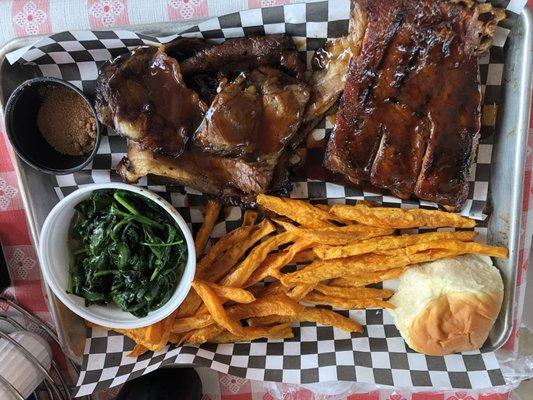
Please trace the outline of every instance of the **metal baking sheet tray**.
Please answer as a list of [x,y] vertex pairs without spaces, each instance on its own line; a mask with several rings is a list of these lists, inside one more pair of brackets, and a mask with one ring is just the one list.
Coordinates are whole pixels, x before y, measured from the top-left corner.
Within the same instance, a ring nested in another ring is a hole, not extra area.
[[[524,9],[508,39],[504,75],[503,98],[500,105],[492,165],[489,199],[492,209],[488,227],[488,243],[509,247],[509,260],[497,260],[496,265],[501,270],[505,285],[504,303],[498,319],[491,332],[491,339],[494,349],[501,347],[511,335],[514,310],[516,304],[515,293],[518,265],[518,254],[525,160],[531,98],[531,86],[533,75],[533,12],[529,9]],[[33,242],[38,243],[39,233],[45,218],[54,205],[59,201],[53,188],[55,181],[53,177],[36,171],[17,158],[14,162]],[[43,282],[48,299],[48,303],[65,353],[76,362],[81,363],[86,332],[84,321],[64,307],[53,295]],[[10,94],[22,81],[24,66],[9,64],[4,56],[10,52],[32,43],[39,38],[34,36],[15,39],[0,48],[0,103],[4,106]],[[187,25],[178,23],[159,23],[127,26],[123,29],[159,36],[170,35],[202,21],[188,21]]]

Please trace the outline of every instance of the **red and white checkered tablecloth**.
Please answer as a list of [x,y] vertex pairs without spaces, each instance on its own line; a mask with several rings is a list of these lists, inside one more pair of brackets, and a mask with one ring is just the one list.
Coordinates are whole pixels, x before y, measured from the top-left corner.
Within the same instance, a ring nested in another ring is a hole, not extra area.
[[[65,30],[99,28],[165,21],[184,21],[210,16],[221,15],[244,9],[286,4],[303,0],[4,0],[0,0],[0,46],[15,37],[49,33]],[[0,137],[0,236],[13,283],[4,293],[48,323],[52,323],[43,293],[36,252],[31,241],[13,163],[13,155],[5,136],[2,116],[0,126],[2,133]],[[530,128],[528,146],[522,217],[522,235],[520,247],[518,284],[519,296],[519,313],[515,318],[514,333],[505,348],[511,351],[517,350],[521,312],[523,304],[533,221],[532,171],[533,159],[533,128]],[[204,400],[271,400],[282,393],[269,391],[267,385],[260,382],[253,382],[212,371],[201,370],[201,374],[204,385]],[[436,393],[411,394],[386,390],[363,392],[342,396],[347,400],[387,399],[392,400],[461,400],[473,400],[477,399],[492,400],[509,398],[509,394]],[[283,398],[288,400],[341,399],[333,396],[318,396],[303,388],[292,388],[283,392]],[[533,9],[533,0],[529,0],[529,4]],[[531,115],[533,127],[533,109]]]

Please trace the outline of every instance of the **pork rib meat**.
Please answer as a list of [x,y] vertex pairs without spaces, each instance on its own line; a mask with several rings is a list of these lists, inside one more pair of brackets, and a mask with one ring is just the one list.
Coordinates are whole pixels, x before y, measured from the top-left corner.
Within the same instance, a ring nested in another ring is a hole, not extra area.
[[369,185],[388,190],[402,198],[416,197],[436,202],[454,210],[462,209],[468,194],[469,169],[476,152],[480,131],[481,99],[477,53],[481,32],[478,8],[473,4],[439,0],[357,0],[358,7],[362,10],[366,27],[360,54],[351,61],[345,88],[337,116],[337,122],[327,147],[325,165],[331,171],[342,174],[347,180],[356,185]]

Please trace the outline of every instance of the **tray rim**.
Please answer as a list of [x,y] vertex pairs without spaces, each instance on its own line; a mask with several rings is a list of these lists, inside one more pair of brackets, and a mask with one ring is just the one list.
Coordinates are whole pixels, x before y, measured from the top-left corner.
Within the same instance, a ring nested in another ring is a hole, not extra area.
[[[524,36],[521,63],[514,68],[521,71],[519,84],[515,89],[523,101],[519,102],[516,113],[516,129],[519,133],[518,146],[522,151],[516,152],[513,164],[519,167],[519,172],[512,177],[512,187],[519,189],[511,192],[511,204],[509,220],[515,222],[509,226],[508,240],[509,255],[508,264],[516,266],[509,285],[514,289],[508,300],[502,306],[504,328],[498,337],[492,343],[493,350],[499,349],[508,341],[512,334],[514,325],[514,317],[517,306],[516,299],[516,293],[518,273],[518,263],[522,217],[522,205],[524,189],[525,166],[533,91],[533,10],[529,1],[520,15],[523,24]],[[498,128],[502,125],[503,118],[501,108],[498,112]],[[492,216],[502,218],[497,212],[493,212]],[[492,194],[489,185],[489,199],[492,200]],[[494,178],[491,167],[491,182]],[[504,88],[512,84],[507,82]],[[489,239],[490,237],[490,219],[489,221]],[[505,88],[502,97],[506,94]]]
[[[525,150],[517,152],[513,164],[519,167],[518,173],[512,179],[514,187],[519,189],[512,192],[510,224],[508,233],[510,254],[509,263],[516,266],[518,259],[518,252],[520,236],[523,193],[523,181],[525,174],[526,153],[532,96],[533,70],[533,11],[528,4],[519,16],[523,24],[524,34],[524,44],[521,55],[520,73],[520,80],[516,89],[523,101],[519,102],[518,108],[516,112],[517,119],[516,126],[519,136],[518,140],[520,148]],[[30,204],[23,161],[14,154],[11,148],[7,149],[13,155],[12,159],[16,176],[19,184],[23,206],[27,216],[28,226],[32,243],[38,252],[39,228]],[[94,31],[109,30],[129,30],[148,34],[155,31],[167,31],[180,32],[212,17],[190,20],[185,23],[175,22],[158,22],[120,26],[104,29],[80,29],[68,30],[73,32],[90,30]],[[491,350],[496,350],[502,347],[511,336],[513,328],[513,320],[516,309],[516,298],[517,274],[515,270],[509,283],[513,290],[503,308],[504,314],[503,323],[505,327],[492,343]],[[64,328],[61,324],[57,314],[57,306],[59,302],[43,279],[41,279],[41,284],[45,291],[47,301],[54,325],[61,342],[65,344],[64,350],[66,355],[77,364],[81,365],[81,358],[64,342]],[[8,53],[29,45],[54,33],[44,35],[24,36],[12,39],[0,47],[0,66],[4,63]],[[3,99],[3,88],[0,84],[0,106],[3,111],[5,105]]]

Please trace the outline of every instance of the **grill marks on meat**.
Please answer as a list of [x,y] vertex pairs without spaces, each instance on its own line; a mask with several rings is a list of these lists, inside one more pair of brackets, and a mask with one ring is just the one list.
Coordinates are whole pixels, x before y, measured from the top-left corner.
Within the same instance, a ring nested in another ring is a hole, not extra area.
[[407,0],[357,0],[366,17],[366,29],[360,55],[351,62],[335,128],[328,145],[325,161],[326,168],[339,173],[356,185],[368,184],[390,190],[396,195],[405,198],[413,195],[457,209],[462,208],[468,193],[468,171],[477,147],[480,127],[480,109],[481,97],[479,89],[478,66],[475,52],[479,26],[477,8],[447,1],[427,0],[415,2]]
[[185,86],[178,62],[156,47],[140,47],[125,55],[120,56],[103,69],[96,86],[96,106],[99,118],[105,125],[110,126],[121,135],[137,142],[143,147],[154,152],[176,157],[183,153],[191,134],[200,122],[207,107],[199,98],[197,94]]
[[[378,145],[376,153],[371,155],[364,173],[369,173],[371,184],[377,187],[390,189],[397,196],[407,198],[412,194],[418,177],[422,160],[430,133],[430,123],[424,115],[424,108],[427,101],[426,97],[432,93],[435,75],[433,66],[429,66],[429,70],[425,71],[423,78],[413,73],[414,63],[419,57],[424,57],[422,49],[418,46],[410,46],[411,40],[411,31],[399,30],[393,39],[383,60],[383,71],[373,93],[372,104],[375,115],[379,115],[378,119],[371,124],[367,124],[367,129],[375,129],[378,134]],[[419,89],[425,85],[425,92]]]
[[[388,67],[385,61],[389,49],[403,21],[403,15],[398,15],[393,6],[378,7],[378,2],[370,2],[371,11],[364,7],[368,19],[368,24],[360,55],[356,62],[352,60],[348,74],[344,93],[339,111],[337,115],[337,123],[328,146],[326,158],[326,166],[333,171],[345,174],[350,181],[356,184],[361,184],[368,178],[373,161],[379,147],[383,130],[378,120],[373,115],[376,110],[376,103],[372,91],[377,82],[379,94],[379,75],[383,66]],[[371,27],[379,22],[384,27],[380,32]],[[384,74],[390,74],[386,67]]]

